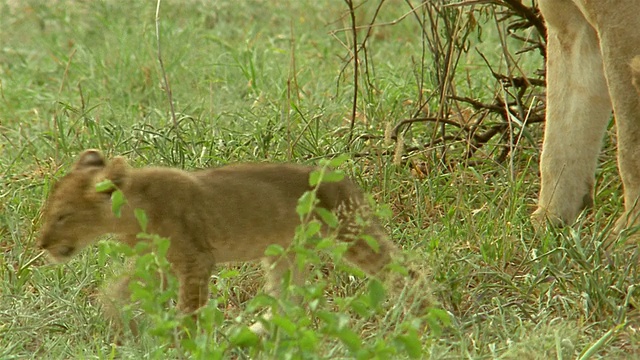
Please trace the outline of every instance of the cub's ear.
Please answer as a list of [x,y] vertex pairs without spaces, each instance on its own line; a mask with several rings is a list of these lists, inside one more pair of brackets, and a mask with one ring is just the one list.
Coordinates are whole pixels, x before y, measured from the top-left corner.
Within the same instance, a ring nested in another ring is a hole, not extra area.
[[110,161],[105,170],[105,174],[107,179],[111,180],[118,188],[124,188],[128,180],[130,167],[127,162],[125,158],[121,157],[115,157]]
[[90,149],[84,151],[80,154],[73,167],[73,170],[82,170],[92,168],[102,168],[106,165],[104,157],[100,151],[94,149]]

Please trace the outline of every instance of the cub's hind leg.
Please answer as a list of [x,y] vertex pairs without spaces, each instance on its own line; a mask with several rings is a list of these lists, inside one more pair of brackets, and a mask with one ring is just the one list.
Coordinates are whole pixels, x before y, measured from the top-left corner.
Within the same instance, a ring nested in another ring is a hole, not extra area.
[[[406,261],[394,243],[388,239],[384,230],[378,223],[373,222],[364,227],[361,235],[356,237],[353,231],[344,231],[341,236],[342,240],[351,243],[345,255],[345,259],[357,266],[367,273],[379,279],[385,286],[394,302],[404,293],[403,300],[395,303],[409,309],[417,309],[417,316],[425,313],[427,309],[435,304],[428,281],[427,277],[422,270],[423,266],[417,266]],[[407,275],[390,269],[389,265],[396,261],[407,268]],[[362,235],[371,237],[365,241]]]
[[[263,267],[265,272],[265,285],[264,289],[265,293],[277,299],[282,295],[285,284],[283,281],[289,275],[290,284],[301,286],[304,282],[304,274],[298,268],[295,261],[295,255],[291,254],[274,257],[267,257],[262,260]],[[267,332],[265,322],[271,319],[273,314],[270,308],[261,318],[250,327],[251,331],[259,335],[265,335]]]
[[376,244],[372,246],[369,242],[352,230],[342,230],[339,235],[339,240],[349,243],[349,247],[344,256],[346,260],[357,266],[368,274],[372,276],[384,277],[386,272],[384,268],[392,262],[392,256],[398,252],[396,247],[392,242],[387,239],[381,226],[377,224],[371,224],[362,232],[364,236],[370,237]]

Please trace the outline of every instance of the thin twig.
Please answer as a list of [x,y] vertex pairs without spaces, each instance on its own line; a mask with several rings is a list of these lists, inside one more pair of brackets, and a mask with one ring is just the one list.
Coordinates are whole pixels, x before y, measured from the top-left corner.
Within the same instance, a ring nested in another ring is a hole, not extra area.
[[398,134],[403,126],[419,122],[433,122],[437,124],[446,124],[457,127],[464,130],[468,130],[468,128],[457,122],[446,119],[434,117],[417,117],[403,120],[398,123],[391,132],[391,139],[397,139]]
[[69,56],[69,58],[65,67],[62,80],[59,89],[58,97],[62,93],[66,79],[67,79],[70,66],[72,59],[75,54],[77,49],[75,48],[74,48]]
[[293,158],[294,146],[294,142],[292,142],[292,135],[291,130],[292,126],[291,121],[290,107],[293,100],[291,92],[295,90],[296,109],[298,109],[298,104],[301,102],[300,89],[297,78],[296,59],[295,55],[296,51],[295,32],[294,34],[293,20],[290,23],[290,68],[287,81],[287,109],[282,109],[283,113],[286,118],[288,151],[288,159],[290,162]]
[[503,0],[505,4],[516,12],[520,16],[526,19],[530,24],[534,26],[539,33],[543,38],[546,38],[546,27],[539,12],[535,13],[532,8],[527,7],[527,6],[522,4],[521,0]]
[[[356,30],[368,29],[369,32],[372,28],[376,27],[393,26],[399,23],[403,20],[410,15],[415,13],[417,10],[426,5],[427,2],[423,2],[418,6],[412,9],[408,12],[400,16],[400,17],[389,22],[381,23],[376,24],[372,22],[367,25],[356,26],[355,29]],[[330,36],[340,32],[352,31],[355,28],[352,27],[348,28],[343,28],[330,31]]]
[[157,51],[157,55],[161,71],[163,78],[165,90],[168,98],[173,125],[175,129],[178,129],[178,123],[174,107],[171,88],[170,86],[168,77],[166,73],[162,57],[160,35],[160,10],[161,0],[157,0],[156,15],[155,21],[156,29]]
[[347,148],[350,148],[353,137],[353,132],[355,124],[356,114],[357,110],[358,92],[358,77],[359,69],[358,62],[359,64],[358,53],[358,44],[355,12],[352,0],[345,0],[345,1],[349,8],[349,10],[352,28],[353,53],[354,71],[353,82],[354,86],[353,97],[352,111],[349,132],[347,144]]
[[363,52],[364,56],[364,74],[369,93],[377,90],[375,86],[371,80],[371,74],[369,70],[371,67],[371,72],[375,73],[375,70],[373,69],[374,63],[369,60],[369,54],[367,45],[368,39],[372,36],[374,27],[373,26],[379,15],[385,0],[380,0],[372,17],[369,23],[371,25],[367,31],[363,40],[362,41],[360,46]]

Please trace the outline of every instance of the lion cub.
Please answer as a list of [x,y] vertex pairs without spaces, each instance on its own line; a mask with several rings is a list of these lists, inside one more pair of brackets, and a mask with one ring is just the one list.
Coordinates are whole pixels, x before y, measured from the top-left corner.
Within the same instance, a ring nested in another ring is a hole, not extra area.
[[[111,233],[119,235],[119,239],[131,246],[140,241],[136,236],[141,231],[133,209],[144,209],[148,218],[147,232],[170,238],[170,244],[167,257],[179,282],[178,309],[189,314],[206,303],[209,295],[208,284],[216,263],[263,259],[267,278],[265,292],[278,297],[281,286],[281,277],[291,269],[293,281],[299,283],[303,280],[291,258],[277,258],[265,257],[265,249],[273,243],[286,247],[291,243],[300,220],[296,210],[297,200],[307,191],[313,189],[309,184],[309,175],[316,168],[290,164],[241,164],[191,172],[162,167],[130,168],[123,157],[117,157],[108,162],[98,150],[86,150],[79,156],[70,173],[55,184],[44,211],[44,223],[38,245],[58,261],[65,261],[103,234]],[[390,263],[396,248],[387,238],[381,226],[370,216],[361,191],[353,182],[345,179],[338,182],[320,184],[317,190],[318,206],[334,212],[338,216],[337,239],[351,244],[344,256],[367,273],[384,277],[385,266]],[[103,192],[96,191],[96,184],[107,178],[122,191],[127,201],[118,218],[111,212],[111,190]],[[374,249],[361,237],[363,233],[370,236],[378,242],[378,249]],[[122,296],[128,296],[128,283],[118,284]],[[264,331],[260,322],[252,325],[252,330],[259,333]]]

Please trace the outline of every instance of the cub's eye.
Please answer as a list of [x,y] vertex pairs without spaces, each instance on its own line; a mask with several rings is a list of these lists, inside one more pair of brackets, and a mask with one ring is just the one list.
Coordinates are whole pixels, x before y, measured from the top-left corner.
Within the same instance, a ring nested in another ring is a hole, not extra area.
[[56,218],[56,223],[62,223],[66,221],[69,218],[70,214],[71,213],[61,213],[63,214],[59,214]]

